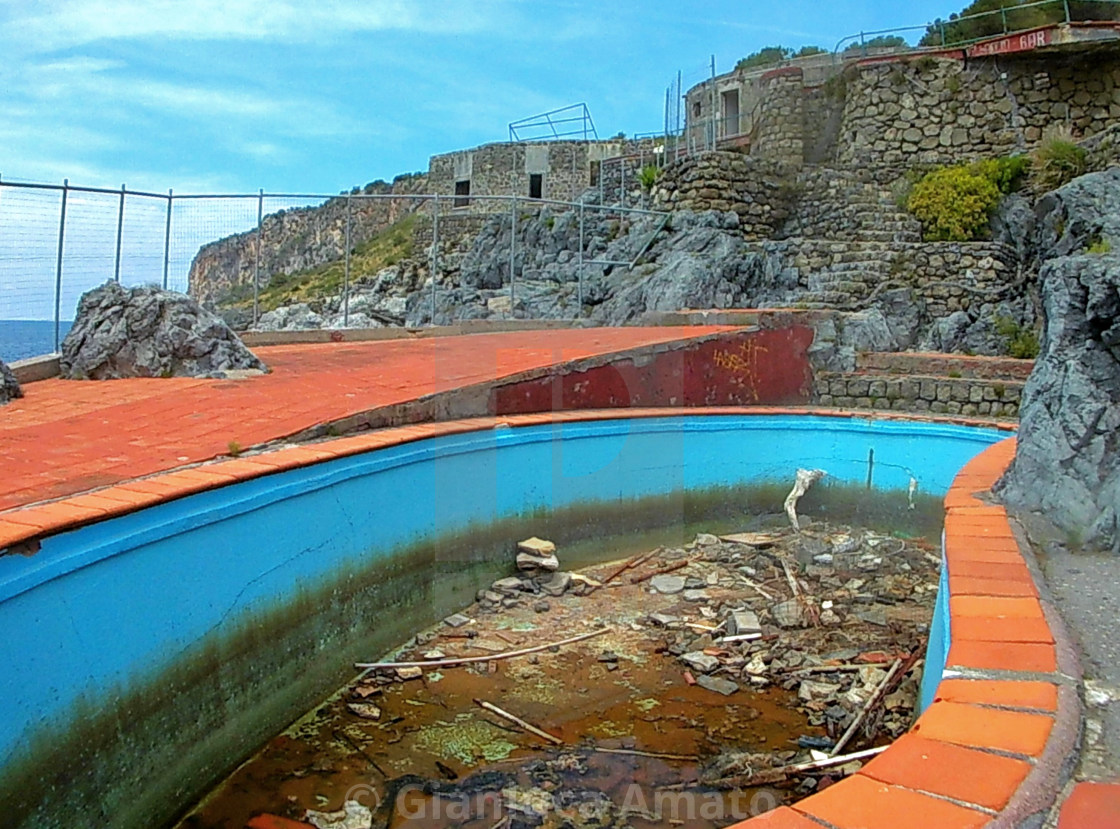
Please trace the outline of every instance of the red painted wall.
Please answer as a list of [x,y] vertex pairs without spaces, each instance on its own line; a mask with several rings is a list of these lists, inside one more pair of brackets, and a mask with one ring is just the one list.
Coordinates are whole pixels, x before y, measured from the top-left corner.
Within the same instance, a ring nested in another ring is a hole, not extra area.
[[495,415],[592,408],[618,408],[647,406],[788,405],[809,403],[813,379],[806,351],[814,338],[812,328],[794,325],[782,329],[740,332],[639,358],[622,358],[605,365],[575,370],[561,365],[553,376],[508,384],[491,390],[489,409]]

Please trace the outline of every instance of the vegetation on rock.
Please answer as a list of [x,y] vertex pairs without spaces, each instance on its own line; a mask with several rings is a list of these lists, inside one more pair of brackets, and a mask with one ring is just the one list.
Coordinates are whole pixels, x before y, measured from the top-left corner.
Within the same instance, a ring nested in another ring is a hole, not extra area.
[[[262,311],[270,311],[285,305],[323,298],[341,293],[345,276],[345,263],[342,258],[325,264],[287,274],[275,273],[259,294],[259,304]],[[384,268],[392,266],[413,255],[413,230],[417,216],[409,215],[383,230],[375,236],[354,248],[351,258],[351,279],[374,274]],[[252,285],[241,285],[222,305],[226,307],[250,306],[252,302]]]
[[815,46],[805,46],[798,50],[779,45],[765,47],[739,60],[735,68],[741,70],[755,69],[777,64],[790,59],[827,53],[825,49]]
[[986,237],[989,227],[989,218],[999,204],[1001,197],[1017,190],[1030,169],[1030,161],[1026,156],[1016,155],[955,166],[936,168],[917,178],[904,179],[897,197],[923,224],[926,241],[972,241]]
[[1045,132],[1040,143],[1032,154],[1032,183],[1037,191],[1044,192],[1058,188],[1087,171],[1087,154],[1085,149],[1077,144],[1069,127],[1065,125],[1054,125]]
[[[947,20],[938,19],[929,25],[919,45],[924,46],[952,45],[999,35],[1007,32],[1033,28],[1066,21],[1066,4],[1059,0],[1044,4],[1027,4],[1017,0],[976,0],[958,13],[951,14]],[[1068,4],[1069,15],[1072,20],[1109,20],[1120,19],[1120,5],[1113,3],[1070,0]]]
[[1037,333],[1032,329],[1021,325],[1011,318],[997,316],[993,321],[998,334],[1006,338],[1007,342],[1007,352],[1012,358],[1027,359],[1034,359],[1038,357],[1040,350],[1040,343]]

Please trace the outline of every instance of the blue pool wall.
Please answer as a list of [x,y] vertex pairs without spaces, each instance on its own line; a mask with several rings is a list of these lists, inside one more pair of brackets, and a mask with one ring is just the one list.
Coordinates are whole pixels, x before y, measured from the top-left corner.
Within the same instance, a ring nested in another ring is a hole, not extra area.
[[[689,416],[685,415],[494,429],[427,439],[229,485],[44,539],[36,555],[0,557],[0,653],[5,669],[0,680],[0,767],[16,755],[41,728],[65,729],[79,702],[93,706],[157,675],[193,647],[282,604],[344,567],[375,567],[379,559],[408,544],[525,513],[585,503],[607,503],[716,486],[791,481],[796,467],[817,467],[845,484],[867,481],[869,449],[874,451],[873,485],[878,489],[905,490],[912,475],[925,493],[943,494],[965,461],[1006,435],[994,429],[912,421],[879,421],[815,416]],[[947,649],[940,636],[931,636],[927,674],[940,676]],[[940,603],[935,630],[947,620],[947,606]]]

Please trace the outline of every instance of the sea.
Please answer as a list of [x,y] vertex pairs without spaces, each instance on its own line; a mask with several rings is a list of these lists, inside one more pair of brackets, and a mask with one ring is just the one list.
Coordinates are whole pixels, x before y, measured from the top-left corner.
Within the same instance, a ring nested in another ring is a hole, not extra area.
[[[7,363],[55,352],[55,325],[53,320],[0,320],[0,359]],[[59,342],[64,337],[72,325],[72,321],[61,321],[59,327]]]

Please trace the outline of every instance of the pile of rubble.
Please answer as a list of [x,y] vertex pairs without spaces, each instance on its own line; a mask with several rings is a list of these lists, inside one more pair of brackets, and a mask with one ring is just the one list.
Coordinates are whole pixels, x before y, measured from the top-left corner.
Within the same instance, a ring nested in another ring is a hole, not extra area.
[[[315,804],[289,799],[284,816],[321,829],[382,829],[404,802],[432,805],[465,798],[496,806],[505,828],[624,826],[636,818],[658,819],[662,794],[713,798],[712,807],[766,791],[773,806],[794,801],[851,774],[908,728],[915,716],[922,659],[939,581],[940,559],[929,542],[814,522],[807,526],[719,536],[703,533],[683,547],[661,547],[629,559],[574,572],[562,570],[555,544],[538,538],[524,540],[511,555],[511,573],[478,591],[476,602],[414,637],[385,661],[359,664],[363,675],[295,732],[274,761],[294,780],[318,779]],[[376,772],[373,805],[352,801],[353,778],[345,775],[356,759]],[[722,812],[723,818],[697,824],[700,829],[716,829],[749,815]],[[290,748],[305,739],[308,766]]]

